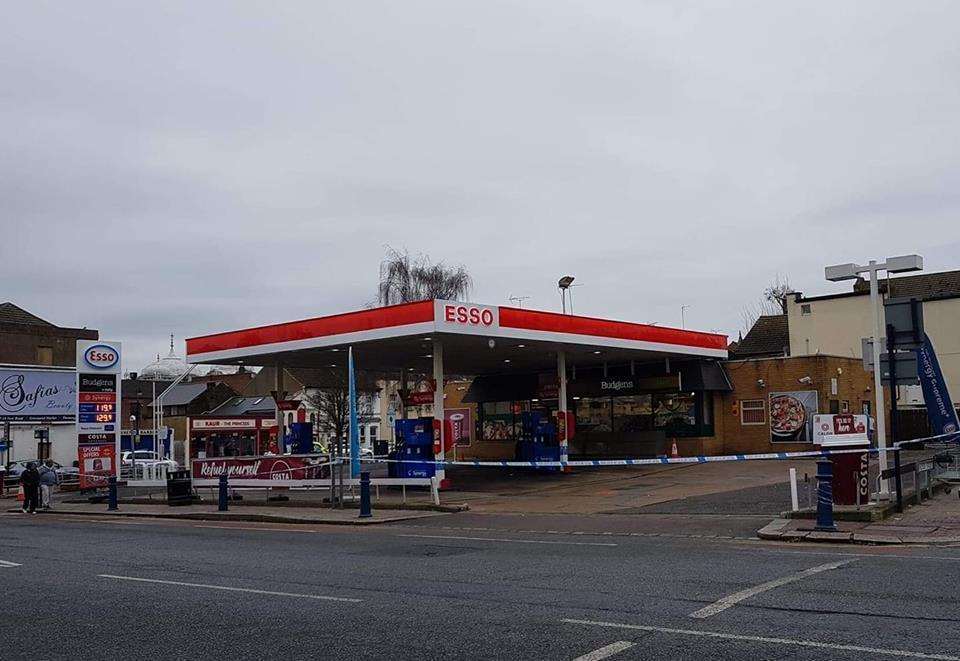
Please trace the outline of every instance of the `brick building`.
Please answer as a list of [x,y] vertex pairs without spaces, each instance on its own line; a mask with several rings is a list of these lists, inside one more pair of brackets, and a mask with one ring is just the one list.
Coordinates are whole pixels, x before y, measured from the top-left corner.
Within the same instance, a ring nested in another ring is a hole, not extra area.
[[0,303],[0,364],[76,367],[76,343],[77,339],[88,340],[99,340],[99,332],[94,329],[62,327],[53,324],[29,312],[10,302]]

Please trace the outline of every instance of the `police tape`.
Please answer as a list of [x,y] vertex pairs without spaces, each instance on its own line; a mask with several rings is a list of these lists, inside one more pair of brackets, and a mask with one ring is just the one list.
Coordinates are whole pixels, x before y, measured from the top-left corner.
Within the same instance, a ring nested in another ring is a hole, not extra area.
[[[470,460],[395,459],[376,457],[360,457],[361,463],[402,463],[443,467],[448,466],[550,468],[628,466],[690,464],[768,460],[783,460],[821,458],[849,454],[866,454],[879,455],[883,453],[894,453],[903,451],[900,447],[870,448],[824,449],[807,451],[721,455],[699,455],[687,457],[668,457],[585,460],[551,461],[522,461],[512,460],[492,461]],[[941,439],[960,442],[960,432],[915,439],[911,443]],[[350,461],[350,457],[346,456],[339,459]]]

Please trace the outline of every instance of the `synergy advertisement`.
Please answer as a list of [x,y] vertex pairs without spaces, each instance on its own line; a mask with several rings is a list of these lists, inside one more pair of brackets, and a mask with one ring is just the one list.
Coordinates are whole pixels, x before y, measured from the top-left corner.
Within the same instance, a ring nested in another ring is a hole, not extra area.
[[811,443],[813,439],[813,420],[818,411],[818,391],[799,391],[770,393],[769,398],[771,441],[785,443]]
[[120,413],[121,355],[119,342],[77,340],[76,402],[75,413],[78,438],[78,456],[81,488],[94,488],[106,486],[108,478],[119,471],[116,459],[121,424],[118,418]]

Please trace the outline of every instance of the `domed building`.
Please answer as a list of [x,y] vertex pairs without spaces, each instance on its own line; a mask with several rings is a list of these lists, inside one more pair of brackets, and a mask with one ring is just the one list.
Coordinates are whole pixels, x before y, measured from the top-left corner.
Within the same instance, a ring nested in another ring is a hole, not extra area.
[[170,340],[170,348],[168,356],[161,358],[159,353],[156,361],[143,368],[139,375],[139,379],[147,381],[175,381],[181,376],[189,370],[189,365],[180,357],[176,355],[174,348],[174,337],[171,333]]

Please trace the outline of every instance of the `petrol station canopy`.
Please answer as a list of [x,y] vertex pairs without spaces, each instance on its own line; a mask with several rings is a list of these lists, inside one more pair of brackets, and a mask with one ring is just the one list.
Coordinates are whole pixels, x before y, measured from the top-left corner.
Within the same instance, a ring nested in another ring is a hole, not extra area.
[[472,376],[557,370],[557,353],[564,353],[567,365],[591,367],[609,363],[650,362],[666,359],[727,358],[727,337],[719,334],[519,308],[440,300],[427,300],[195,337],[187,340],[187,361],[192,363],[257,366],[328,367],[346,364],[346,350],[352,346],[357,369],[385,373],[405,371],[432,372],[434,347],[442,345],[443,372]]

